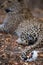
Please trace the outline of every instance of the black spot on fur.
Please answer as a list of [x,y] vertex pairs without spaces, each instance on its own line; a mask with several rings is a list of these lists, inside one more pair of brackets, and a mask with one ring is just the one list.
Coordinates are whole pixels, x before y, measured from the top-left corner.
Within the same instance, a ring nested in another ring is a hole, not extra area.
[[5,9],[6,13],[8,13],[12,11],[9,9]]
[[33,39],[35,38],[31,35],[29,35],[28,40],[28,45],[33,45],[37,40],[37,38]]
[[8,3],[11,3],[13,1],[9,0],[8,1]]
[[21,2],[23,0],[18,0],[18,2]]

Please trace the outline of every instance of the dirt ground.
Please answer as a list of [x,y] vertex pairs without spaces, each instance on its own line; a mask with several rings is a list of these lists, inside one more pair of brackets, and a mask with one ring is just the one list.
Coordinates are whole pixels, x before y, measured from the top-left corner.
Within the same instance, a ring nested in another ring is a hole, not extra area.
[[[41,60],[40,58],[39,56],[40,61],[39,59],[39,61],[32,62],[28,62],[27,64],[27,62],[23,62],[20,58],[21,50],[26,48],[26,46],[24,47],[23,45],[23,47],[18,45],[15,41],[17,38],[16,36],[10,34],[0,33],[0,65],[43,65],[43,57]],[[43,48],[41,47],[38,48],[38,46],[37,49],[41,50],[43,49],[39,49],[39,48]]]

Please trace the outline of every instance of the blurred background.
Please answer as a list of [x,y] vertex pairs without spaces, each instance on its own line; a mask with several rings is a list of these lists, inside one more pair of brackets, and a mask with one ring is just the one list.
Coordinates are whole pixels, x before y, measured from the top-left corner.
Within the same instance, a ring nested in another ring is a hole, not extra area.
[[30,9],[33,15],[43,20],[43,0],[24,0],[25,6]]
[[[7,6],[8,2],[7,4],[7,1],[10,3],[13,1],[16,1],[24,3],[24,5],[25,7],[30,9],[33,15],[34,16],[40,18],[42,21],[43,19],[43,0],[4,0],[0,0],[0,13],[1,17],[0,15],[0,21],[2,21],[5,16],[5,13],[3,9],[1,9],[2,6],[2,8]],[[4,5],[4,6],[3,7],[3,5]]]

